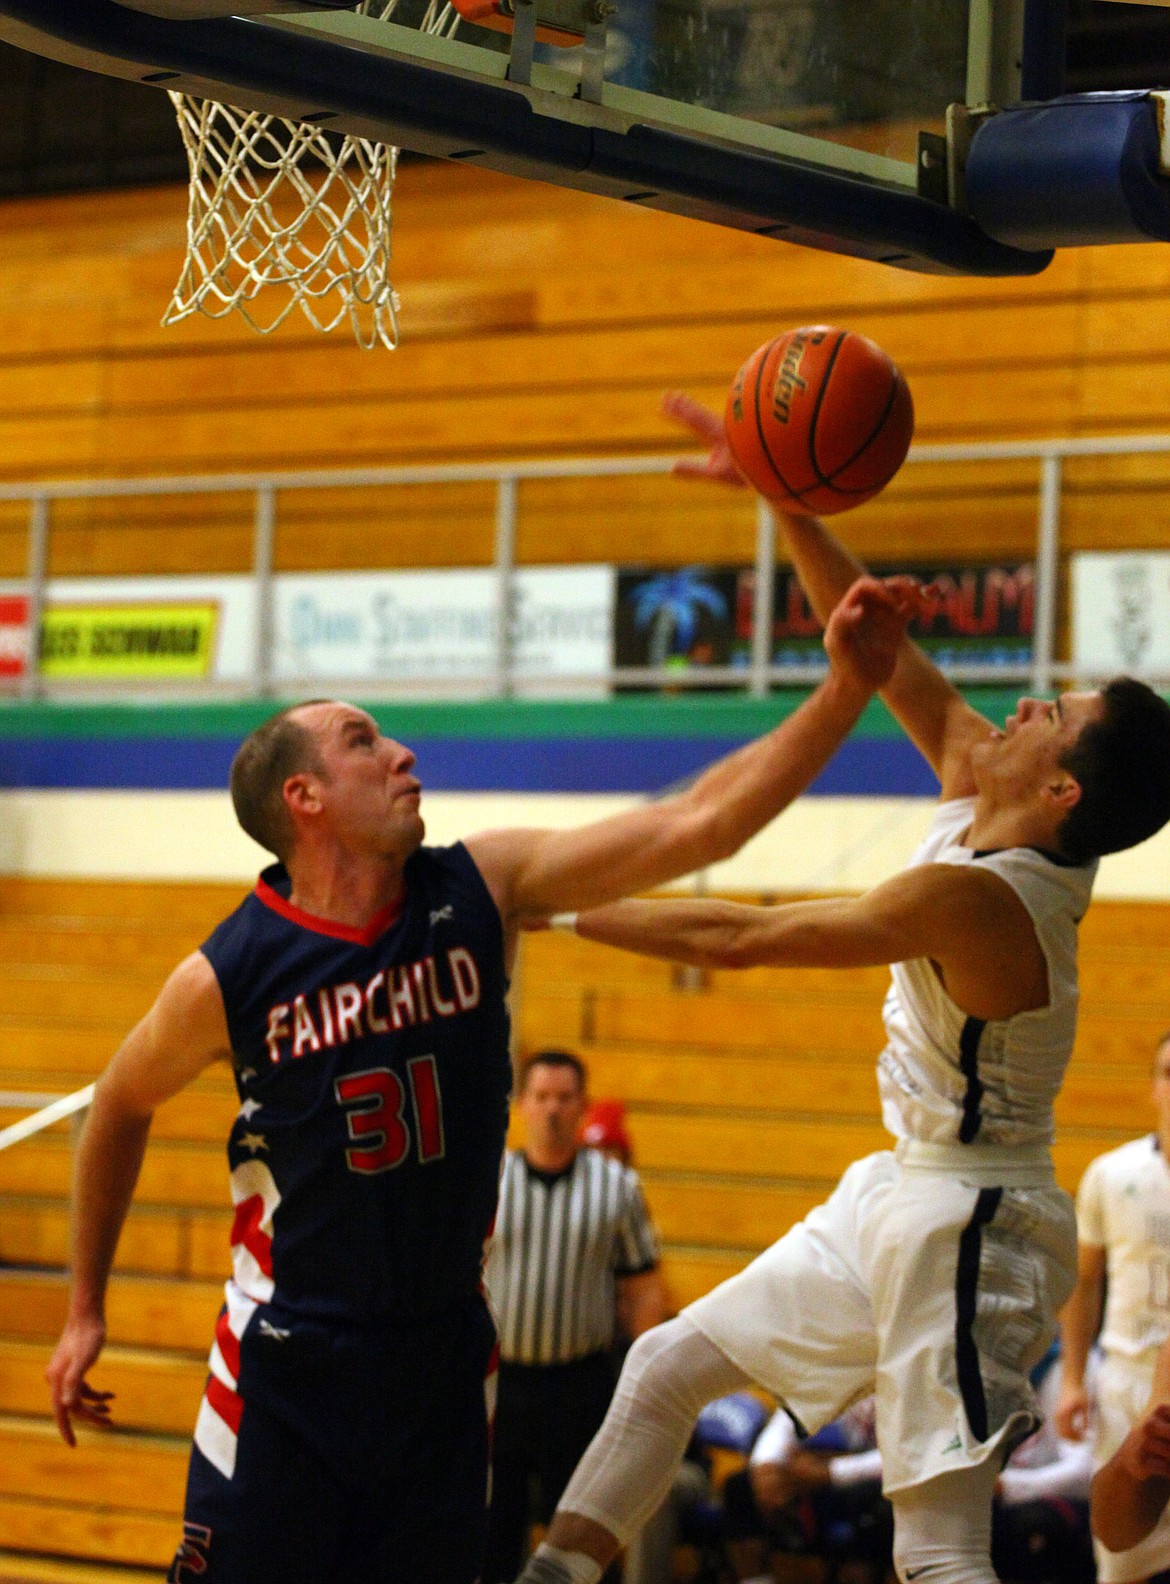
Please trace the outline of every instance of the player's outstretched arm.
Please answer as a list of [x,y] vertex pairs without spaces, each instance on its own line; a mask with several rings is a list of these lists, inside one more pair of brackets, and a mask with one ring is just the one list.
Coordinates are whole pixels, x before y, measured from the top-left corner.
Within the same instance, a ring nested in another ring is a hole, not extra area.
[[922,597],[916,585],[906,579],[883,581],[859,579],[834,612],[825,635],[831,673],[815,693],[775,730],[711,766],[686,791],[609,819],[570,831],[503,830],[472,837],[467,844],[507,922],[526,915],[590,907],[655,886],[730,856],[794,800],[820,772],[857,720],[876,687],[889,675],[908,619]]
[[1170,1343],[1165,1343],[1159,1353],[1150,1403],[1143,1417],[1115,1453],[1093,1477],[1091,1497],[1091,1525],[1093,1533],[1109,1551],[1124,1551],[1139,1543],[1153,1531],[1170,1500]]
[[950,996],[969,1015],[992,1021],[1045,1004],[1047,993],[1045,961],[1026,909],[1006,882],[988,871],[949,865],[926,865],[907,870],[862,896],[825,899],[767,907],[716,900],[630,900],[578,914],[574,926],[582,937],[646,955],[708,968],[770,966],[842,968],[883,965],[928,956],[938,964]]
[[1078,1242],[1078,1266],[1077,1283],[1060,1317],[1061,1343],[1061,1385],[1054,1417],[1059,1434],[1069,1440],[1083,1440],[1088,1433],[1090,1405],[1085,1379],[1088,1356],[1099,1327],[1106,1272],[1106,1249],[1096,1244]]
[[110,1394],[96,1391],[84,1379],[105,1343],[105,1294],[117,1244],[141,1165],[154,1110],[213,1061],[230,1055],[230,1044],[220,991],[211,964],[196,952],[175,969],[149,1012],[128,1036],[99,1079],[80,1140],[74,1174],[70,1303],[65,1328],[46,1372],[58,1428],[69,1446],[75,1445],[74,1420],[100,1425],[108,1424]]
[[[939,777],[944,798],[968,795],[974,791],[969,765],[970,748],[987,733],[990,723],[969,705],[921,649],[906,638],[889,681],[881,690],[883,699]],[[781,506],[774,507],[783,525],[793,563],[815,614],[824,623],[844,592],[866,569],[817,518],[786,513]],[[730,455],[720,416],[682,392],[667,393],[662,410],[693,431],[710,449],[706,462],[680,461],[675,470],[682,475],[742,484]]]

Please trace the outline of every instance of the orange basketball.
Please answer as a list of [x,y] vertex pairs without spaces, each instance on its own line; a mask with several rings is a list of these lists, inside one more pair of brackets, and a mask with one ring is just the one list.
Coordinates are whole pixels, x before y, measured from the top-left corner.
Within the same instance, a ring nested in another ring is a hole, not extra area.
[[782,506],[813,515],[837,514],[872,498],[890,481],[905,459],[913,433],[913,403],[906,381],[889,356],[871,340],[856,333],[822,325],[790,330],[758,348],[738,372],[729,394],[724,417],[727,440],[736,465],[761,494]]

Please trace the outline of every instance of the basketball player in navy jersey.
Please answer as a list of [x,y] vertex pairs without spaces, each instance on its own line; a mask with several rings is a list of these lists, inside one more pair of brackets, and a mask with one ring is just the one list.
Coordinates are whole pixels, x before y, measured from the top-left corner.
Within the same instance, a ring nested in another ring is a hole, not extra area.
[[232,767],[232,797],[242,827],[281,861],[264,872],[252,894],[174,973],[100,1078],[78,1153],[69,1318],[48,1372],[60,1433],[73,1445],[72,1421],[108,1423],[109,1399],[84,1380],[103,1347],[106,1283],[156,1107],[217,1059],[232,1062],[241,1105],[227,1145],[234,1207],[233,1263],[194,1436],[183,1539],[168,1578],[224,1584],[471,1584],[479,1572],[487,1481],[494,1330],[480,1287],[483,1246],[493,1223],[511,1077],[505,992],[521,916],[593,907],[727,857],[802,791],[831,756],[891,667],[918,589],[866,579],[854,586],[828,626],[829,678],[777,729],[710,768],[683,793],[574,831],[494,831],[448,848],[425,848],[414,755],[353,705],[321,700],[283,711],[245,740]]

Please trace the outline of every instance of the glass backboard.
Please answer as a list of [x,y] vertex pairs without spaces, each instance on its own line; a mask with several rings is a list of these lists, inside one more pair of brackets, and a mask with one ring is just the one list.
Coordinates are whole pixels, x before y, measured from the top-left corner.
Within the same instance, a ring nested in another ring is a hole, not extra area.
[[[301,0],[0,0],[0,39],[79,65],[335,128],[427,153],[543,179],[905,267],[982,274],[1026,274],[1043,268],[1051,253],[997,243],[923,180],[922,134],[942,134],[948,106],[1017,98],[1025,0],[474,0],[493,25],[482,26],[426,0],[368,0],[362,11]],[[524,19],[561,26],[568,15],[585,39],[561,48],[545,43],[519,47]]]
[[[992,7],[984,0],[617,0],[606,28],[601,108],[643,122],[870,176],[916,190],[919,130],[943,132],[947,105],[1018,97],[1018,77],[1006,72],[993,84]],[[399,30],[415,32],[418,56],[494,83],[501,79],[512,41],[508,33],[453,17],[450,32],[424,40],[418,29],[427,9],[425,0],[398,0],[386,21],[337,12],[269,17],[270,25],[304,36],[352,39],[373,50],[412,48]],[[578,96],[583,50],[537,43],[532,86],[563,99]],[[1013,26],[1010,7],[998,22],[1004,30]]]

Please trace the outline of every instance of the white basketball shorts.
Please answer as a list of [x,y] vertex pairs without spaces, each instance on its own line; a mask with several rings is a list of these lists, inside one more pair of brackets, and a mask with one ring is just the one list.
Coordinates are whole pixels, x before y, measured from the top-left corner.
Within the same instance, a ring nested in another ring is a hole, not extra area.
[[1072,1201],[1045,1171],[1027,1187],[988,1184],[986,1168],[965,1182],[958,1169],[903,1165],[888,1151],[851,1165],[832,1196],[739,1274],[687,1308],[686,1316],[741,1369],[778,1398],[809,1433],[829,1422],[854,1400],[874,1390],[884,1489],[891,1493],[1010,1452],[1038,1423],[1028,1373],[1045,1352],[1055,1331],[1055,1315],[1070,1294],[1076,1271],[1076,1229]]

